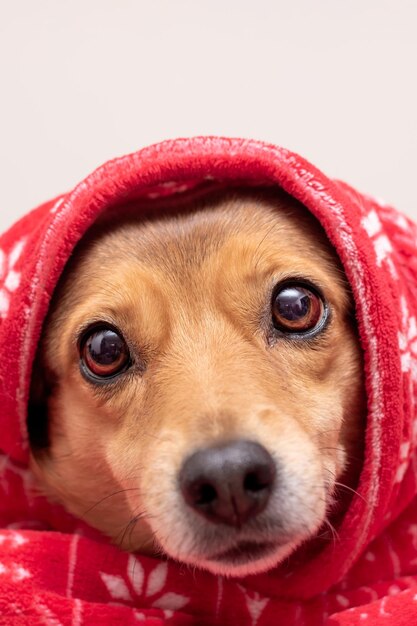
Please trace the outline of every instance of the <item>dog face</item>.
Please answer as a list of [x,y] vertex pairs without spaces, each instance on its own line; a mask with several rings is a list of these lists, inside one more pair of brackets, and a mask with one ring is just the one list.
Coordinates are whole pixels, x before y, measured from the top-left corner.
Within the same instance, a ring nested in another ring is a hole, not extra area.
[[336,483],[346,471],[352,484],[355,471],[346,461],[360,449],[363,408],[363,388],[360,350],[351,320],[352,306],[343,271],[320,226],[301,206],[287,197],[243,194],[207,201],[203,209],[170,218],[142,222],[129,215],[96,224],[80,244],[55,295],[40,347],[32,393],[35,404],[41,398],[47,408],[47,446],[37,447],[33,420],[28,424],[33,443],[32,468],[46,494],[111,537],[121,548],[146,553],[163,552],[178,560],[219,574],[238,576],[260,572],[278,564],[325,522]]

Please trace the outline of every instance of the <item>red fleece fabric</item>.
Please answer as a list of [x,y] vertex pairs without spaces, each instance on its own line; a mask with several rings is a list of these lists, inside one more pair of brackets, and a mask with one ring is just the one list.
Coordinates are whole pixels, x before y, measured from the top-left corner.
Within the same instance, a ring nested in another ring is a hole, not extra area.
[[[417,623],[417,465],[415,452],[417,437],[416,402],[417,364],[417,227],[392,208],[327,177],[303,159],[287,150],[251,140],[202,137],[165,142],[108,162],[82,181],[74,190],[33,210],[0,238],[0,624],[45,624],[62,625],[106,624],[271,626],[276,624],[313,626],[408,625]],[[364,359],[368,405],[365,458],[357,492],[337,530],[337,538],[311,554],[262,575],[232,580],[189,569],[173,561],[123,553],[106,539],[39,494],[28,466],[27,406],[33,358],[53,291],[74,246],[92,223],[105,209],[140,197],[154,201],[163,196],[197,193],[233,185],[279,186],[300,201],[318,218],[340,257],[353,291]]]

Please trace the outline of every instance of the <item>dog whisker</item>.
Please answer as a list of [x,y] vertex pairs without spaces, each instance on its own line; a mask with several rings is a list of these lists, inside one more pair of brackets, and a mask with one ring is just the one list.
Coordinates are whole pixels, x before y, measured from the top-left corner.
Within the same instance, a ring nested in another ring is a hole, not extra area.
[[[122,548],[126,534],[131,526],[136,524],[136,518],[134,517],[129,520],[129,521],[123,528],[117,536],[116,539],[116,544],[121,548]],[[120,534],[121,535],[122,535],[120,541],[119,538]]]
[[82,514],[82,518],[83,517],[89,513],[103,502],[110,498],[120,494],[123,493],[130,491],[140,491],[140,487],[134,487],[136,488],[131,488],[121,489],[111,493],[105,496],[93,505]]
[[[368,505],[368,501],[356,490],[348,485],[345,484],[338,481],[334,481],[334,485],[342,489],[344,489],[352,493],[357,496],[361,499]],[[334,478],[336,478],[336,474],[334,472],[327,468],[322,468],[326,471]]]
[[[336,544],[340,539],[339,535],[336,529],[332,523],[327,518],[324,518],[323,522],[327,527],[330,531],[334,547]],[[326,538],[326,534],[325,532],[317,536],[319,538]]]
[[[126,525],[123,526],[116,538],[116,542],[121,548],[127,533],[129,532],[129,544],[130,546],[129,551],[134,551],[134,547],[132,544],[132,535],[135,529],[136,524],[141,520],[158,518],[157,516],[151,515],[146,512],[143,509],[140,513],[134,514],[129,520]],[[118,539],[121,533],[122,536],[119,542]],[[135,510],[136,510],[140,507],[138,506]]]
[[344,453],[346,460],[351,461],[360,462],[361,460],[360,458],[352,455],[348,453],[347,452],[344,448],[335,446],[335,447],[328,446],[326,447],[320,447],[319,450],[320,452],[329,450],[330,451],[335,451]]
[[339,487],[348,491],[359,497],[364,503],[368,504],[368,500],[361,495],[358,491],[347,485],[336,481],[334,484],[335,484],[335,486]]
[[259,250],[261,246],[268,237],[277,227],[277,226],[274,222],[262,238],[258,244],[253,254],[254,259],[256,259],[255,261],[254,268],[257,269],[258,267],[259,262],[262,258],[261,255],[258,255]]

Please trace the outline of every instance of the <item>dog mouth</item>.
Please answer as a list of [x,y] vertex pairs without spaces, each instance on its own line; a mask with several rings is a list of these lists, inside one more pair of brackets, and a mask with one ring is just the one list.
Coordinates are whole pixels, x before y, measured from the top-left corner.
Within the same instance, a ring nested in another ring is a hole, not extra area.
[[269,542],[241,541],[231,548],[210,557],[210,560],[216,562],[226,564],[226,563],[236,565],[258,560],[263,558],[271,553],[276,548],[276,544]]

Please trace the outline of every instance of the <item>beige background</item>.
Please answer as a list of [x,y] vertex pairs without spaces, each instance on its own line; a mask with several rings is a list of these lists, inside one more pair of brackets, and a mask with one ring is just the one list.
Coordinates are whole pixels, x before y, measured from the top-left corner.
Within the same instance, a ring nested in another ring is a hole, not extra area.
[[165,138],[203,134],[219,134],[254,137],[278,143],[303,154],[330,175],[345,179],[359,188],[390,202],[417,218],[415,150],[417,146],[417,1],[409,0],[115,0],[0,0],[0,231],[33,206],[69,188],[103,161]]

